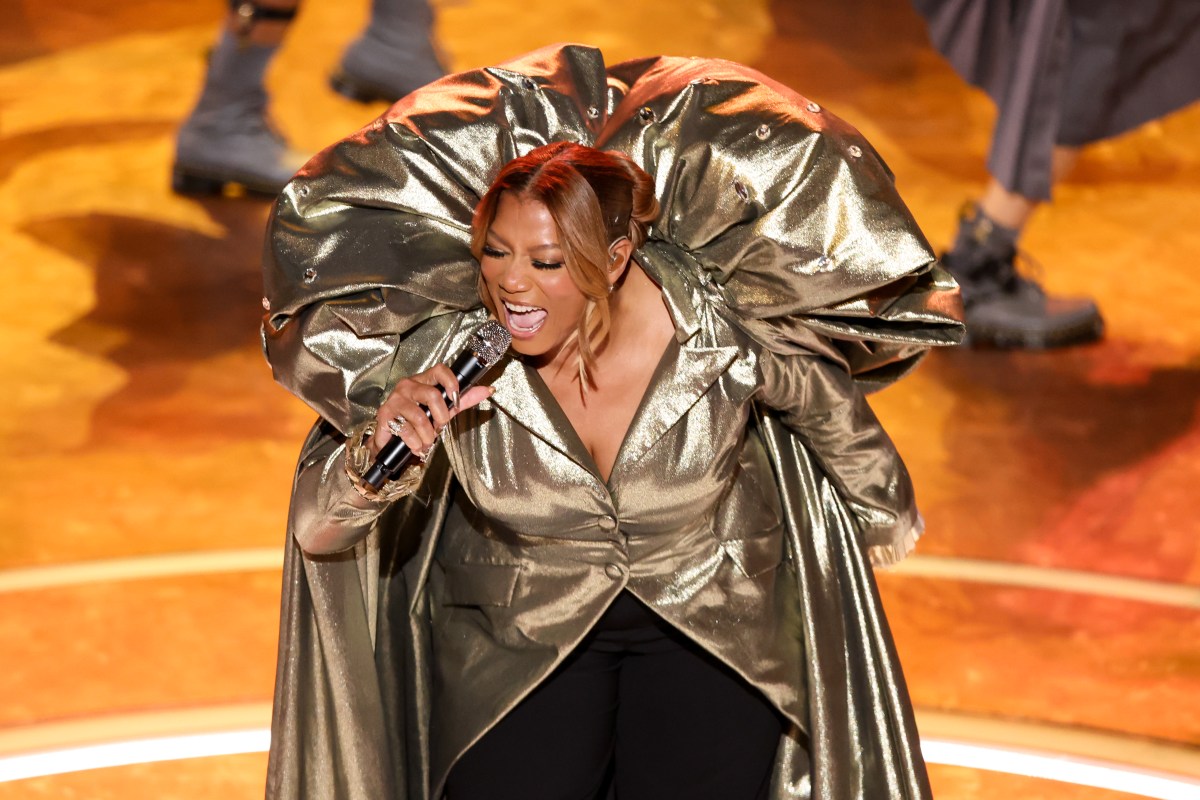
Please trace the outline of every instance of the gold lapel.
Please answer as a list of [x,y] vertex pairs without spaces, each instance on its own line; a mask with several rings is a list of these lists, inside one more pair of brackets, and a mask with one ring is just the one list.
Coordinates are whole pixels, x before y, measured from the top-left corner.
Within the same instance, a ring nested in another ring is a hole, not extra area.
[[519,424],[573,461],[603,483],[590,453],[579,438],[569,420],[544,382],[536,372],[514,357],[507,357],[503,365],[503,370],[491,385],[496,389],[490,400]]
[[689,347],[672,340],[653,376],[618,453],[609,480],[612,485],[625,464],[636,462],[684,415],[729,367],[740,352],[737,346],[705,347]]
[[670,344],[654,374],[618,453],[610,478],[610,484],[625,464],[637,461],[678,421],[731,365],[740,352],[737,346],[694,347],[697,341],[719,342],[725,337],[717,336],[705,313],[711,314],[705,294],[690,277],[691,273],[670,250],[664,251],[649,241],[638,254],[638,263],[661,288],[676,330],[675,340]]

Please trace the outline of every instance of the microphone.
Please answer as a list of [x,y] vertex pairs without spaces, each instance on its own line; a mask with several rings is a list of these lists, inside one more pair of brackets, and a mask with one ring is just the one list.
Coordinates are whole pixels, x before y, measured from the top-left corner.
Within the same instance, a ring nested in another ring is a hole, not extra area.
[[[512,338],[508,330],[497,321],[489,320],[481,325],[471,336],[466,346],[450,366],[458,381],[460,395],[477,382],[504,354],[510,346]],[[393,436],[380,450],[373,465],[363,478],[364,482],[377,492],[386,481],[396,479],[415,455],[399,436]],[[445,388],[441,388],[442,399],[449,408],[450,401]],[[432,414],[427,408],[424,415],[432,422]]]

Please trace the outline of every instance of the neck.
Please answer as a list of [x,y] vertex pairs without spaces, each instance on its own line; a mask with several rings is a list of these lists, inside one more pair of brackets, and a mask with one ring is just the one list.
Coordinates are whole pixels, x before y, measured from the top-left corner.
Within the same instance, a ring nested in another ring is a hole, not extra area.
[[619,351],[621,344],[640,341],[642,335],[653,316],[649,312],[652,304],[662,304],[661,290],[649,277],[636,262],[631,260],[617,288],[610,297],[609,304],[611,319],[611,332],[605,349],[610,349],[608,345]]
[[[593,381],[603,381],[604,365],[620,361],[640,351],[654,316],[653,304],[662,305],[661,289],[632,259],[617,287],[609,297],[610,329],[607,339],[597,352],[592,377]],[[574,345],[561,349],[535,367],[545,375],[562,377],[577,381],[578,372],[577,365],[578,351]]]

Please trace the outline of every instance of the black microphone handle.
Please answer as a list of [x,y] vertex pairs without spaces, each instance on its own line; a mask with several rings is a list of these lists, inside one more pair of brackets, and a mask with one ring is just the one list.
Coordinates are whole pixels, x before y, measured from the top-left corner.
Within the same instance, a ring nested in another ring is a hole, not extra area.
[[[387,481],[398,477],[415,455],[404,441],[398,436],[393,436],[381,447],[373,465],[362,479],[377,492]],[[488,365],[476,358],[475,354],[469,350],[464,350],[450,366],[458,381],[460,395],[477,382],[487,369]],[[452,403],[445,389],[441,387],[440,392],[443,401],[448,408]],[[423,412],[432,424],[433,414],[427,407]]]

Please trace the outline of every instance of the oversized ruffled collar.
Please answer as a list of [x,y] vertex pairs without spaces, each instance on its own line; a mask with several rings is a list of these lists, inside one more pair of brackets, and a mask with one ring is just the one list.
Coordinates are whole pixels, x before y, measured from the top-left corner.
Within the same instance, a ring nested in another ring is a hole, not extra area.
[[653,57],[606,67],[598,49],[563,44],[539,50],[499,66],[451,75],[410,94],[371,124],[313,157],[281,194],[271,219],[265,268],[267,332],[279,331],[304,309],[336,298],[347,326],[360,337],[404,332],[425,317],[477,307],[477,265],[469,253],[469,226],[474,207],[504,163],[542,144],[563,139],[624,152],[654,177],[661,213],[637,258],[657,275],[673,270],[761,345],[782,353],[819,349],[842,360],[859,379],[870,384],[888,383],[912,367],[929,346],[956,343],[962,335],[956,284],[942,268],[895,189],[892,175],[873,148],[853,128],[792,90],[740,64],[712,59]]

